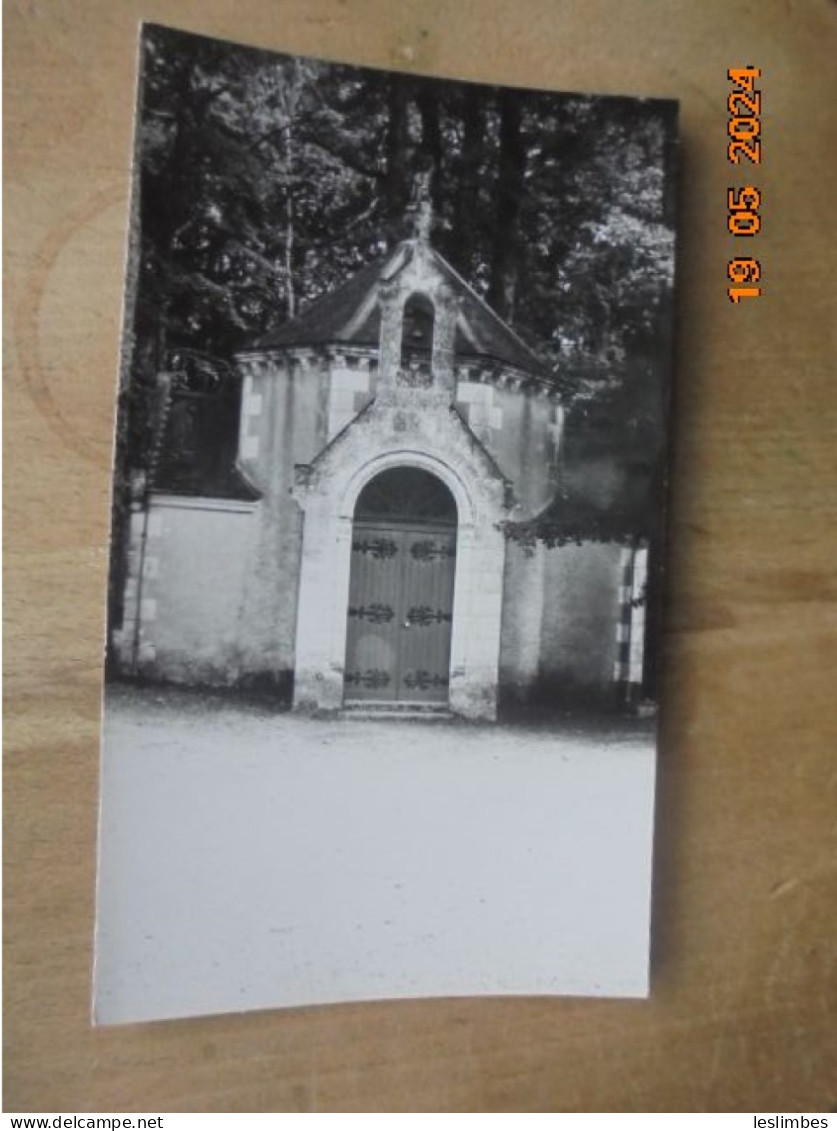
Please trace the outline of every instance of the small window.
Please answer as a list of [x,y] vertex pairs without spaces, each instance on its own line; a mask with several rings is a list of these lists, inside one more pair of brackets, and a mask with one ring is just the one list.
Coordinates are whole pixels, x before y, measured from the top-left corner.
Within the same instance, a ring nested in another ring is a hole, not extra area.
[[446,485],[434,475],[422,469],[413,467],[399,467],[384,471],[371,480],[361,491],[355,510],[355,520],[402,522],[412,525],[430,523],[455,526],[457,521],[457,510],[455,500]]
[[425,295],[413,294],[407,301],[404,308],[402,327],[401,367],[406,369],[410,358],[429,358],[432,353],[435,311],[432,303]]

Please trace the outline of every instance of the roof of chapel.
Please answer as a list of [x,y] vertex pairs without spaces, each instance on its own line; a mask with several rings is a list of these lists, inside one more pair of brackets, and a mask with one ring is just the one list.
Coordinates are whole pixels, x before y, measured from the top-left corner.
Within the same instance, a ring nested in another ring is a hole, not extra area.
[[490,361],[543,378],[549,374],[545,364],[508,324],[494,311],[435,249],[416,238],[401,241],[392,251],[362,268],[345,282],[312,303],[300,314],[259,339],[243,352],[258,352],[307,347],[346,346],[377,348],[379,343],[381,310],[377,297],[379,289],[394,278],[420,247],[430,267],[441,275],[460,303],[453,351],[458,360]]

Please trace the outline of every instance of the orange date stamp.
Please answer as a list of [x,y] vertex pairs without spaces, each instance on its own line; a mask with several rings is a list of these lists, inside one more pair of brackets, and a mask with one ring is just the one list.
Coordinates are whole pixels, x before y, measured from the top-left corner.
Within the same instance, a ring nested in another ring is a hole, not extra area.
[[[728,116],[728,161],[734,165],[761,165],[762,156],[761,121],[762,93],[754,84],[761,76],[761,69],[753,66],[728,69],[727,76],[733,87],[727,98]],[[762,226],[761,191],[750,183],[727,189],[727,220],[729,233],[735,238],[750,239],[758,234]],[[747,256],[737,256],[728,262],[728,299],[736,305],[745,299],[761,297],[761,287],[749,285],[760,283],[762,268],[759,259]]]

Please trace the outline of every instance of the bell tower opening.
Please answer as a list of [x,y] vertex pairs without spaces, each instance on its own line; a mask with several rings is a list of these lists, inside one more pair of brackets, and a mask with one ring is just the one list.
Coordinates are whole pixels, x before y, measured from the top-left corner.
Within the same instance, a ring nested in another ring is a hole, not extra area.
[[402,370],[406,371],[416,363],[430,363],[432,358],[435,320],[435,306],[428,297],[419,293],[413,293],[407,300],[404,306],[402,321],[401,352],[400,364]]

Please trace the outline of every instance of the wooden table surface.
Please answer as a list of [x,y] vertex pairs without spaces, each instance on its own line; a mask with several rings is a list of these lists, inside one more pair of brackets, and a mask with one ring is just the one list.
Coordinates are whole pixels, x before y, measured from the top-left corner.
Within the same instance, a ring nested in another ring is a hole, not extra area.
[[[837,147],[837,6],[829,0],[457,0],[265,0],[244,5],[226,0],[8,0],[6,14],[6,428],[5,1111],[834,1111],[837,1104],[835,825],[837,725],[835,283],[834,191]],[[681,98],[684,148],[670,572],[659,789],[652,999],[646,1002],[539,999],[442,1000],[343,1006],[93,1030],[89,1023],[99,720],[110,458],[127,209],[137,21],[142,18],[290,51],[479,80]],[[763,297],[737,307],[726,300],[726,187],[743,181],[726,160],[727,67],[750,63],[763,68],[764,163],[752,173],[763,192]]]

